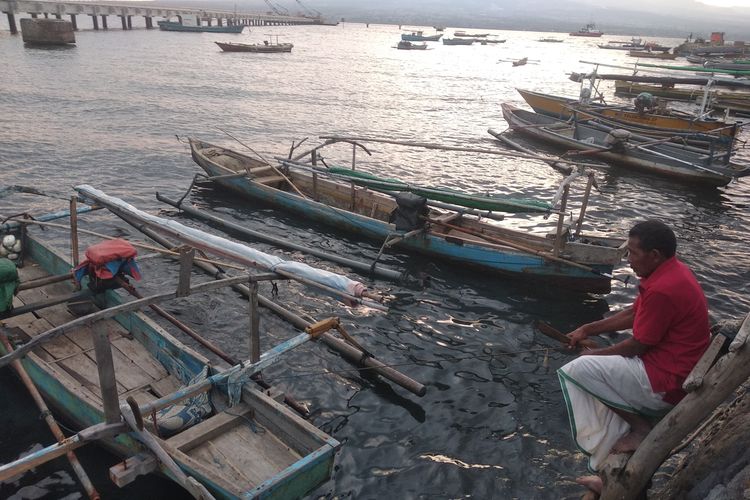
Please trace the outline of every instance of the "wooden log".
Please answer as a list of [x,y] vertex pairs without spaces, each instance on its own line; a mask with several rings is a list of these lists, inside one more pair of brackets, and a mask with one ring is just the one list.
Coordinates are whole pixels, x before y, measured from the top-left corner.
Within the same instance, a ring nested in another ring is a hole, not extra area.
[[621,473],[604,477],[604,488],[601,495],[602,500],[634,500],[670,452],[686,436],[739,386],[750,377],[750,349],[747,344],[747,334],[750,329],[750,314],[745,319],[738,335],[745,333],[745,339],[737,349],[720,358],[705,376],[703,385],[688,395],[669,412],[651,431],[632,456]]
[[715,335],[706,351],[702,356],[698,362],[693,368],[688,376],[685,380],[682,387],[687,393],[692,392],[702,385],[705,376],[708,371],[713,365],[727,339],[722,335]]
[[109,475],[112,482],[116,485],[121,488],[133,482],[138,476],[152,473],[158,470],[159,465],[154,455],[145,453],[139,453],[109,468]]

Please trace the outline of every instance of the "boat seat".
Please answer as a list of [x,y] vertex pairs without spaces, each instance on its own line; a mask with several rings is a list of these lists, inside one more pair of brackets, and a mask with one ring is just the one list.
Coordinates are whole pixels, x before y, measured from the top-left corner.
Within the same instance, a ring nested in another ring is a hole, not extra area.
[[285,181],[284,177],[279,175],[270,175],[272,176],[257,177],[253,179],[254,182],[265,185],[273,187],[278,187],[278,184]]
[[264,174],[270,172],[274,172],[274,168],[270,165],[266,165],[264,166],[263,166],[251,168],[248,170],[252,177],[257,177],[261,174]]

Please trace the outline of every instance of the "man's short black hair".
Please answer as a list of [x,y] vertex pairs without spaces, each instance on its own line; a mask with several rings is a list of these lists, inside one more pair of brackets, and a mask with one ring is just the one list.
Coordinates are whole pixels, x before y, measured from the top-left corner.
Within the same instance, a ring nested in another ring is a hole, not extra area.
[[672,229],[662,222],[652,219],[636,223],[629,232],[629,237],[639,238],[640,248],[646,251],[657,250],[666,258],[670,258],[675,255],[676,249],[676,237]]

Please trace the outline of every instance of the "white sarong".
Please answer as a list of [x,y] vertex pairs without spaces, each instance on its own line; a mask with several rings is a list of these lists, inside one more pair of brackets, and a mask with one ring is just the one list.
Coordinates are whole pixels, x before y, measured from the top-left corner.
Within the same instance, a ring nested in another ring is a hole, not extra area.
[[617,408],[649,418],[658,418],[667,413],[673,406],[662,400],[661,394],[653,392],[641,358],[637,357],[628,358],[621,356],[582,356],[559,368],[558,373],[570,420],[572,435],[577,445],[589,458],[589,468],[593,471],[597,471],[600,464],[605,460],[616,441],[628,433],[630,428],[626,421],[609,408]]

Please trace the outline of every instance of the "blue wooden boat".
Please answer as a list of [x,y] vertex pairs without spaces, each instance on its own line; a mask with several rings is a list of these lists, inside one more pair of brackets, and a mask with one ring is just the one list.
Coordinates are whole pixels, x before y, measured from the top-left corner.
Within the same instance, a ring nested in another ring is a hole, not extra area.
[[178,22],[168,21],[158,21],[157,23],[160,29],[166,31],[189,32],[229,33],[242,33],[244,26],[240,25],[210,26],[191,26],[182,24]]
[[[154,430],[150,414],[144,414],[145,427],[161,437],[156,438],[183,471],[203,485],[217,498],[298,498],[330,478],[338,442],[296,415],[275,400],[248,384],[242,386],[240,403],[225,409],[227,382],[212,388],[210,406],[202,405],[199,422],[187,427],[173,429],[169,436]],[[182,386],[206,376],[212,383],[237,369],[212,367],[207,359],[181,343],[146,315],[138,311],[122,313],[113,319],[100,320],[97,324],[106,329],[112,348],[119,400],[131,395],[142,408],[161,399],[178,396]],[[82,428],[90,428],[105,421],[95,355],[92,351],[92,327],[81,327],[36,347],[22,359],[22,364],[55,414]],[[28,233],[24,241],[24,266],[18,269],[22,282],[53,275],[70,277],[71,263]],[[77,316],[63,304],[4,319],[5,325],[18,340],[27,342],[49,329],[68,323]],[[128,460],[129,468],[120,464],[110,469],[110,476],[126,482],[134,480],[137,466],[159,470],[159,464],[128,431],[100,442]],[[73,286],[67,281],[17,292],[15,306],[71,292]],[[102,309],[125,302],[119,294],[111,290],[99,295]],[[0,465],[0,477],[10,472],[7,465]],[[265,353],[281,352],[280,348],[291,340]],[[8,354],[0,344],[0,353]]]
[[426,35],[421,31],[416,31],[414,32],[401,34],[401,40],[410,42],[417,41],[439,41],[443,34]]
[[[317,172],[285,167],[284,175],[267,163],[226,148],[195,139],[189,139],[193,159],[217,184],[251,200],[263,202],[311,220],[329,225],[357,236],[363,236],[382,242],[394,238],[392,247],[451,261],[480,271],[526,279],[538,279],[561,284],[571,289],[601,292],[609,291],[613,267],[620,262],[625,250],[625,241],[619,238],[567,233],[561,238],[511,229],[453,212],[441,212],[431,209],[427,216],[431,222],[420,229],[399,231],[388,221],[398,205],[393,197],[367,188],[325,177]],[[555,254],[564,260],[555,259]]]

